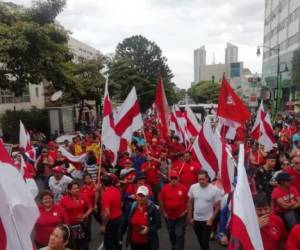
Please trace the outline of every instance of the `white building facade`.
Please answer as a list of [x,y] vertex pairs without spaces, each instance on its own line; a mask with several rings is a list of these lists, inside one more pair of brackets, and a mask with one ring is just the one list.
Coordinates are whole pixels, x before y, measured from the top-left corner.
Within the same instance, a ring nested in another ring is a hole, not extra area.
[[[7,90],[0,90],[0,116],[7,110],[19,110],[23,109],[27,110],[33,107],[39,108],[40,109],[45,108],[46,105],[44,91],[44,84],[42,83],[37,85],[29,84],[28,88],[25,89],[23,93],[20,97],[16,97],[11,91]],[[69,37],[68,44],[69,47],[74,56],[74,62],[79,62],[82,58],[87,60],[95,58],[100,52],[96,49],[76,39]]]
[[227,43],[227,45],[225,49],[225,64],[228,65],[231,63],[239,62],[238,61],[238,47],[230,43]]
[[203,46],[195,50],[194,51],[194,80],[193,84],[194,84],[198,83],[201,79],[201,66],[206,65],[206,53],[205,46]]
[[288,71],[280,74],[280,84],[282,89],[281,104],[283,109],[287,102],[299,98],[299,92],[295,88],[295,84],[300,84],[300,83],[292,83],[291,79],[292,61],[294,51],[300,48],[300,0],[265,0],[264,38],[264,46],[273,49],[264,48],[263,59],[263,77],[264,81],[274,94],[274,90],[277,86],[276,78],[277,74],[278,54],[278,50],[280,51],[279,55],[280,65],[280,71],[287,66]]

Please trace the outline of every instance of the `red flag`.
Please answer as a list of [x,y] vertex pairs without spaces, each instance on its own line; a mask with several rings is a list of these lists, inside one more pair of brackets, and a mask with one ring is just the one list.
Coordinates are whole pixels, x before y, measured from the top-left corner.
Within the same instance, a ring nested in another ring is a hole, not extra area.
[[240,249],[249,250],[257,250],[264,249],[261,236],[256,213],[250,189],[248,182],[248,178],[245,170],[244,163],[244,146],[240,144],[237,183],[233,195],[233,212],[230,223],[230,229],[231,233],[230,242],[228,248],[230,250]]
[[218,103],[218,107],[217,114],[220,118],[221,117],[229,122],[235,122],[240,124],[244,124],[250,117],[251,115],[249,111],[237,94],[236,94],[227,81],[225,77],[223,77],[220,93]]
[[112,163],[115,167],[117,160],[117,156],[119,148],[120,141],[120,137],[116,134],[113,114],[112,107],[108,91],[108,82],[106,82],[105,87],[104,97],[103,114],[102,128],[101,139],[102,144],[104,145],[107,150],[111,150],[113,153],[113,159]]
[[31,233],[36,221],[39,216],[39,210],[23,178],[16,168],[12,165],[12,161],[4,148],[4,145],[0,142],[0,250],[21,249],[32,249]]
[[260,144],[264,145],[264,150],[268,151],[272,150],[276,141],[274,136],[274,132],[272,126],[269,114],[265,114],[263,106],[263,102],[261,102],[259,109],[258,108],[256,119],[253,127],[251,133],[252,138],[258,140]]
[[142,129],[143,125],[143,121],[141,115],[136,92],[135,87],[133,87],[124,102],[118,109],[118,111],[115,118],[116,118],[115,123],[115,130],[116,134],[120,137],[119,147],[120,145],[120,151],[124,150],[124,146],[126,147],[132,140],[132,136],[135,131]]
[[156,91],[155,104],[158,116],[160,122],[161,134],[164,138],[168,138],[169,132],[169,126],[170,114],[167,100],[164,89],[163,81],[161,77],[158,79]]

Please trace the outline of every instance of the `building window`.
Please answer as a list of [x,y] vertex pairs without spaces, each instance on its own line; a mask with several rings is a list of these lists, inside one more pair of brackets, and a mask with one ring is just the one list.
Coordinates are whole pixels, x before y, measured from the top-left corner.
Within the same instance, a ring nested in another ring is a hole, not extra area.
[[37,98],[39,97],[39,88],[37,86],[35,89],[35,93]]
[[0,91],[1,97],[1,103],[6,104],[15,102],[14,101],[14,97],[13,93],[9,90],[2,90]]
[[21,96],[17,97],[14,94],[14,93],[9,90],[5,89],[6,90],[0,90],[0,100],[2,104],[18,103],[29,102],[30,102],[30,98],[28,85],[24,90]]

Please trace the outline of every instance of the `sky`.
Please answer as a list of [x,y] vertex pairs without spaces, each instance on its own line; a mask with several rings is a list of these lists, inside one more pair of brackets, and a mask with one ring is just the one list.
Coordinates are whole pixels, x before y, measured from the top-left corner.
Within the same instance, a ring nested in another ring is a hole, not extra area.
[[[193,78],[193,50],[205,45],[207,53],[207,64],[212,64],[214,55],[216,63],[225,63],[225,49],[227,41],[239,46],[239,61],[244,61],[244,66],[255,72],[261,72],[262,60],[256,56],[256,50],[258,45],[262,44],[263,38],[264,1],[260,0],[135,0],[67,0],[67,5],[65,9],[58,17],[58,21],[67,29],[72,32],[72,36],[79,40],[84,42],[106,54],[114,52],[117,45],[128,37],[139,34],[156,43],[162,50],[163,55],[168,59],[168,64],[174,75],[173,81],[179,88],[189,88]],[[31,0],[10,0],[15,3],[30,6]]]

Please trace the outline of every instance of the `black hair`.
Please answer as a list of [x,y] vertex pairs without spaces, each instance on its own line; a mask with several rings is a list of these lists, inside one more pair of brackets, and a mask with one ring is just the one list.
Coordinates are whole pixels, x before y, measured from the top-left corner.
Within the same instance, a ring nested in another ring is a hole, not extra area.
[[253,199],[255,207],[264,207],[269,206],[269,204],[265,193],[259,193],[255,195],[254,194]]
[[76,185],[80,187],[79,183],[75,181],[73,181],[69,183],[68,186],[68,190],[71,190],[74,185]]
[[203,175],[210,180],[210,178],[208,172],[206,170],[202,170],[198,173],[198,177],[199,175]]
[[82,181],[83,180],[84,181],[87,176],[88,178],[88,176],[92,178],[91,174],[87,172],[86,171],[83,175]]
[[63,237],[64,243],[67,243],[66,247],[72,249],[73,249],[73,236],[71,228],[68,225],[64,224],[60,224],[58,225],[53,229],[58,228],[63,232]]
[[101,177],[101,181],[104,186],[107,187],[112,186],[112,182],[113,184],[112,179],[109,175],[105,175]]
[[54,196],[53,193],[49,190],[44,190],[40,192],[39,197],[40,201],[42,201],[42,199],[46,196],[50,196],[53,200]]

